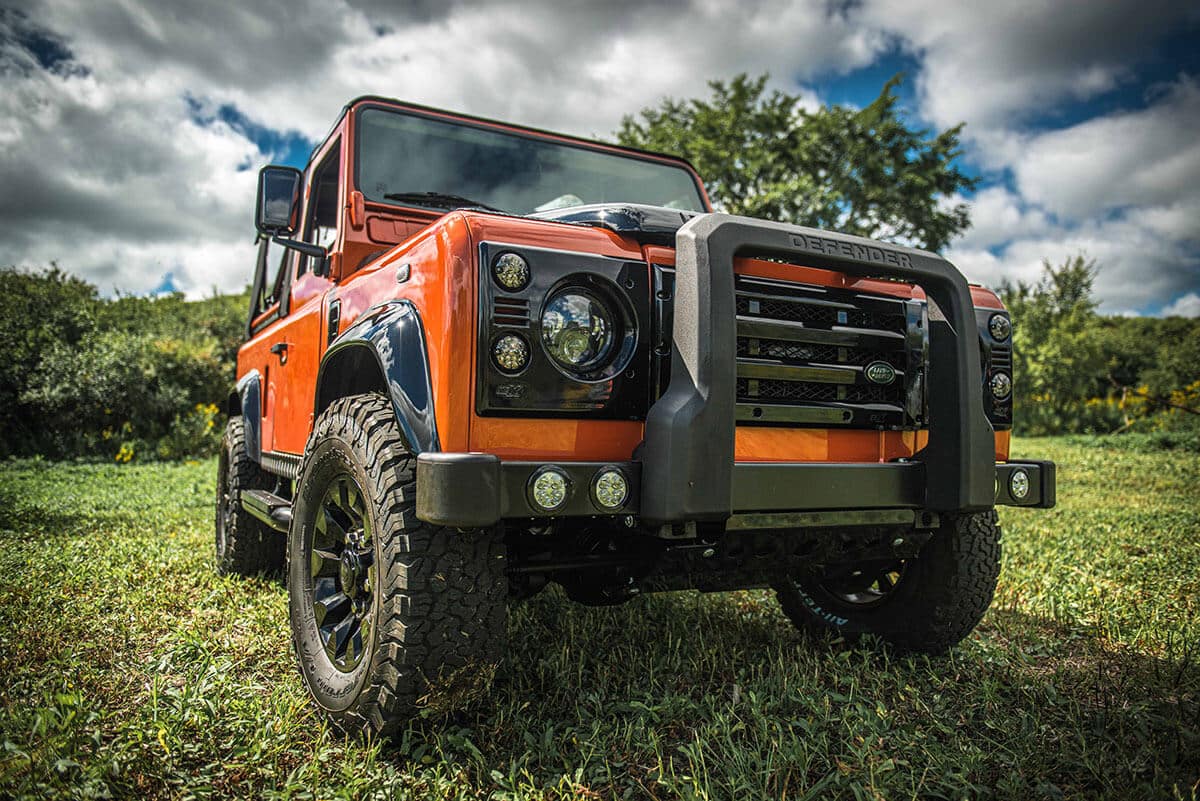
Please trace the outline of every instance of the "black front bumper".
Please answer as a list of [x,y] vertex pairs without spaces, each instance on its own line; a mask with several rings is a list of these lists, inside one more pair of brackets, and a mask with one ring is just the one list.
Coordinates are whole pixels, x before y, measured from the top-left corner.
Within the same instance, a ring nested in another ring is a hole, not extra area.
[[[1046,462],[994,463],[994,431],[984,412],[978,333],[970,288],[958,269],[936,254],[813,229],[722,214],[706,214],[691,219],[677,231],[671,382],[647,414],[644,440],[633,460],[620,464],[632,487],[626,506],[618,511],[598,509],[591,497],[590,482],[603,463],[557,463],[567,473],[572,490],[554,516],[635,515],[651,525],[729,521],[734,515],[832,510],[913,509],[936,513],[986,510],[997,503],[1049,507],[1055,497],[1053,465]],[[733,261],[746,256],[767,258],[863,277],[883,277],[921,285],[930,301],[929,397],[930,441],[912,460],[901,463],[734,463],[736,359],[736,307]],[[504,462],[492,455],[425,453],[418,458],[417,516],[429,522],[465,527],[490,525],[501,519],[545,516],[528,499],[528,480],[544,463]],[[1018,503],[1009,490],[1013,471],[1025,469],[1031,490]]]
[[[549,464],[544,462],[502,462],[497,456],[482,454],[425,453],[418,456],[417,483],[417,516],[433,524],[466,528],[491,526],[502,519],[612,515],[643,517],[643,507],[638,492],[644,468],[639,462],[562,462],[552,463],[567,474],[571,490],[563,506],[549,513],[530,502],[529,487],[534,474]],[[750,516],[762,527],[790,527],[796,520],[783,513],[876,510],[925,510],[926,466],[920,462],[897,463],[740,463],[733,466],[731,521]],[[1050,461],[1019,461],[994,465],[993,504],[1050,509],[1055,503],[1055,465]],[[625,504],[618,510],[603,509],[593,498],[590,485],[599,470],[618,467],[630,481],[631,493]],[[1011,492],[1013,473],[1024,470],[1029,488],[1026,496],[1018,499]]]

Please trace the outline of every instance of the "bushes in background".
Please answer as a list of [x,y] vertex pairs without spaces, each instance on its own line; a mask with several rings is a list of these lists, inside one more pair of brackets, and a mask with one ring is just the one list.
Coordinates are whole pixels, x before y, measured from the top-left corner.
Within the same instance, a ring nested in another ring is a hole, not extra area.
[[215,451],[223,424],[219,416],[232,383],[236,349],[244,334],[246,295],[219,296],[189,303],[181,296],[100,298],[94,287],[53,267],[40,273],[0,269],[0,336],[11,345],[0,364],[0,455],[89,456],[127,460],[205,455]]
[[1097,267],[1080,254],[1059,265],[1044,264],[1042,277],[1036,284],[1006,283],[999,291],[1014,320],[1015,432],[1037,435],[1072,433],[1090,434],[1132,431],[1200,431],[1200,319],[1101,316],[1092,294]]

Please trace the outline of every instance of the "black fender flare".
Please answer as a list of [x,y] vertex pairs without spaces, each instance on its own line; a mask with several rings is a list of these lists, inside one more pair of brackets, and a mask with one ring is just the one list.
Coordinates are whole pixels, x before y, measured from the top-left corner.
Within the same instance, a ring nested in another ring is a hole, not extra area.
[[245,445],[247,453],[255,462],[261,462],[262,447],[261,430],[262,390],[260,373],[255,369],[251,369],[238,380],[234,394],[230,396],[228,412],[231,417],[240,415],[243,419],[245,438]]
[[314,421],[336,398],[372,391],[382,392],[390,399],[403,439],[413,455],[440,450],[435,418],[432,388],[424,328],[417,309],[410,301],[398,300],[372,307],[332,342],[323,357],[318,371],[314,401]]

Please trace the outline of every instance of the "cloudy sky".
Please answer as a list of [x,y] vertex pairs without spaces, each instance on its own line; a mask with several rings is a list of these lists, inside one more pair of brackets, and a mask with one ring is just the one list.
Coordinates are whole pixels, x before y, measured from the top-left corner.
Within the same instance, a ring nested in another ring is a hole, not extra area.
[[903,100],[912,121],[940,128],[965,121],[965,164],[982,182],[971,198],[974,226],[947,254],[974,280],[1035,279],[1043,259],[1059,260],[1082,249],[1102,267],[1096,287],[1107,313],[1200,314],[1200,5],[1180,0],[1024,0],[945,3],[940,0],[740,0],[477,2],[470,0],[245,0],[237,3],[131,0],[0,1],[0,263],[34,267],[54,262],[95,282],[104,291],[148,292],[168,282],[192,295],[240,288],[250,276],[254,171],[270,161],[301,165],[345,102],[356,95],[377,94],[589,136],[608,138],[623,116],[668,95],[703,95],[708,79],[770,72],[776,85],[821,101],[865,105],[893,73],[906,72]]

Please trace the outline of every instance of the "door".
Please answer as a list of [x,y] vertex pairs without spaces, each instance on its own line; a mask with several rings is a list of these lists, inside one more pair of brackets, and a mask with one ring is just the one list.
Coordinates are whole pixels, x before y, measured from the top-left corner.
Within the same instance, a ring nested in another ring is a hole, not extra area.
[[[323,298],[332,286],[318,259],[294,253],[290,257],[289,312],[282,323],[275,347],[279,358],[275,369],[280,377],[277,387],[276,424],[273,433],[272,450],[292,454],[302,454],[313,424],[313,412],[317,372],[326,344],[323,321]],[[316,168],[310,171],[300,238],[334,252],[340,248],[339,227],[342,207],[341,151],[340,137],[333,140],[318,157]]]
[[252,290],[248,341],[239,358],[239,366],[258,371],[261,378],[260,432],[262,450],[267,451],[271,449],[275,417],[279,357],[272,349],[279,340],[282,327],[281,319],[287,315],[289,291],[288,283],[291,253],[265,237],[260,240],[257,266]]

